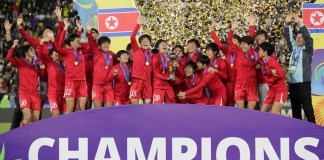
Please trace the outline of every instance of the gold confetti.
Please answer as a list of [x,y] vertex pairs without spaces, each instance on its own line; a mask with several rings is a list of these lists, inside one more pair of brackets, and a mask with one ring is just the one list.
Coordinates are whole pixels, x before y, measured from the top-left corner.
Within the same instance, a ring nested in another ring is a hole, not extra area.
[[[170,45],[175,44],[180,44],[186,47],[186,42],[193,37],[200,41],[202,47],[205,47],[211,41],[210,34],[211,22],[214,18],[218,24],[215,28],[221,40],[225,41],[227,37],[227,34],[231,26],[231,21],[238,20],[240,24],[240,28],[235,32],[241,36],[249,34],[248,29],[248,24],[245,19],[246,16],[253,15],[257,15],[256,28],[267,30],[272,41],[276,41],[276,48],[283,50],[287,50],[282,34],[282,27],[285,19],[285,15],[291,11],[301,14],[301,2],[309,2],[304,0],[267,0],[243,0],[239,1],[235,0],[151,0],[135,0],[136,5],[140,11],[142,16],[146,17],[146,21],[142,28],[142,33],[150,34],[155,42],[159,39],[166,39]],[[289,56],[287,54],[279,59],[283,60]]]

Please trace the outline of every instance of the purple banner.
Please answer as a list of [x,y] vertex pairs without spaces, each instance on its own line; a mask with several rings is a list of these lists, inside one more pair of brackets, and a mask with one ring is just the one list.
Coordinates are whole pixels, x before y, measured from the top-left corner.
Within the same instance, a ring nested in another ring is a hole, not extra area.
[[311,84],[312,94],[317,95],[324,95],[324,49],[318,49],[314,51],[312,66],[312,80]]
[[194,159],[211,160],[248,160],[252,159],[291,160],[303,159],[308,160],[324,160],[324,128],[307,122],[268,113],[228,107],[217,107],[193,105],[139,105],[136,106],[110,107],[79,112],[72,114],[44,120],[0,135],[0,143],[1,155],[6,160],[20,159],[25,160],[68,160],[72,159],[87,160],[138,160],[146,159],[151,160],[155,159],[162,160],[190,160]]

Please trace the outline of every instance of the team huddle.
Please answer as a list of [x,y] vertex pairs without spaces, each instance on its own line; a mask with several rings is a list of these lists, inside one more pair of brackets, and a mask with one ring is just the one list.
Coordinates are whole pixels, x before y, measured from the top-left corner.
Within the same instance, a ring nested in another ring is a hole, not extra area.
[[[256,18],[252,16],[247,18],[250,28],[250,34],[242,37],[235,34],[235,30],[240,26],[236,21],[232,22],[226,45],[221,42],[213,28],[217,24],[213,22],[211,29],[211,37],[214,42],[207,44],[203,55],[200,51],[200,42],[196,39],[192,39],[187,42],[186,51],[182,45],[176,45],[169,49],[168,41],[161,39],[156,42],[154,48],[151,48],[152,40],[148,34],[141,35],[136,41],[136,35],[140,28],[142,19],[139,18],[130,38],[131,43],[127,45],[126,50],[120,50],[116,54],[110,50],[111,40],[105,36],[99,36],[99,32],[88,21],[84,30],[79,19],[76,23],[78,33],[67,33],[70,23],[67,18],[61,19],[61,10],[58,6],[55,11],[59,24],[56,32],[50,27],[46,27],[41,39],[36,39],[27,34],[22,26],[23,16],[16,19],[20,34],[30,43],[19,48],[25,53],[25,58],[15,58],[13,54],[18,43],[16,39],[7,56],[8,61],[17,66],[19,73],[19,101],[24,117],[21,125],[25,125],[33,121],[39,120],[40,112],[42,108],[38,92],[39,82],[39,77],[47,77],[48,85],[48,98],[52,116],[69,113],[79,110],[89,109],[93,103],[95,108],[100,108],[104,106],[116,106],[130,104],[138,104],[141,99],[144,104],[168,104],[172,103],[189,104],[205,104],[219,106],[236,106],[242,108],[255,109],[257,104],[262,104],[261,110],[278,114],[287,100],[288,92],[286,81],[286,75],[275,56],[275,47],[267,41],[267,32],[263,30],[256,30],[255,25]],[[302,22],[296,14],[291,14],[286,16],[286,21],[293,21],[298,24]],[[84,31],[89,42],[81,42],[80,37]],[[308,28],[302,28],[302,36],[307,36]],[[289,69],[294,70],[293,65]]]

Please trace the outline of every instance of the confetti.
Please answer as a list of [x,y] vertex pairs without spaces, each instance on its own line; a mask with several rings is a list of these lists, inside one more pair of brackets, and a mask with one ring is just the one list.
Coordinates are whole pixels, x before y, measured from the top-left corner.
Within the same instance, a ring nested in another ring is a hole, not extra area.
[[289,57],[285,40],[283,38],[282,34],[282,29],[286,14],[291,11],[301,14],[301,3],[310,1],[300,0],[253,0],[255,1],[247,0],[164,0],[155,0],[151,1],[147,0],[135,0],[136,5],[140,11],[142,16],[146,17],[146,20],[142,28],[142,32],[145,33],[150,34],[155,41],[159,39],[166,39],[170,45],[175,44],[179,44],[185,46],[187,41],[192,38],[199,39],[202,47],[205,47],[211,40],[210,35],[211,21],[216,19],[217,27],[214,27],[222,41],[226,41],[228,30],[229,32],[231,21],[238,20],[240,24],[240,28],[236,32],[241,36],[248,35],[248,24],[244,18],[250,15],[256,15],[257,17],[256,25],[258,29],[265,29],[269,34],[271,42],[274,42],[278,51],[278,56],[280,61],[284,66]]

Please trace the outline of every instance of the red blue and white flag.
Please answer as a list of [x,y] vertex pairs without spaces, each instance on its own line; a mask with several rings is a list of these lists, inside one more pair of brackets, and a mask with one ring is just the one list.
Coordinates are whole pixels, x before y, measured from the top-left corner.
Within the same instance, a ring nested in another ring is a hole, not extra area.
[[[137,23],[137,19],[139,15],[139,11],[135,8],[117,8],[113,9],[98,9],[98,16],[99,30],[100,34],[104,36],[113,37],[130,36],[133,30]],[[136,35],[140,35],[139,31]]]
[[311,33],[324,33],[324,4],[305,3],[303,5],[303,13],[302,11],[303,21],[306,26],[307,26]]

